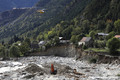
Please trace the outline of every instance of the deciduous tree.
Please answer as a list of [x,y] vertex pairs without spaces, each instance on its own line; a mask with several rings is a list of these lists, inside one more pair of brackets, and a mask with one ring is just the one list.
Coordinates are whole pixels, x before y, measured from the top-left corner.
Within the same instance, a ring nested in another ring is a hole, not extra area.
[[10,47],[10,56],[15,57],[19,57],[21,53],[18,47],[19,46],[13,45]]
[[114,26],[118,34],[120,31],[120,19],[118,19],[118,20],[114,22]]
[[108,50],[109,48],[109,53],[113,55],[117,53],[117,49],[119,49],[120,45],[120,40],[117,38],[112,38],[108,40],[107,44]]

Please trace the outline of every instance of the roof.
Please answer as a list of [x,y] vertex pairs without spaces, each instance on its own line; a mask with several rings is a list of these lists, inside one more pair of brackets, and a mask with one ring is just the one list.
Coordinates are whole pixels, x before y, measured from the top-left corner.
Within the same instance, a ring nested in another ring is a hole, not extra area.
[[91,37],[83,37],[80,42],[89,42],[91,39]]
[[120,38],[120,35],[115,35],[116,38]]
[[59,40],[63,39],[63,37],[59,37]]
[[45,43],[45,41],[41,41],[37,44],[42,45],[46,44]]
[[104,33],[98,33],[99,36],[106,36],[110,34]]

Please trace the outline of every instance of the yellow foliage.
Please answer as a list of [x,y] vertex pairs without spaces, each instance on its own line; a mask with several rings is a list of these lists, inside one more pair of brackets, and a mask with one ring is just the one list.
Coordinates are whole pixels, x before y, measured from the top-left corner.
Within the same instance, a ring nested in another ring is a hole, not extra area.
[[52,34],[53,31],[49,31],[48,34],[48,35]]

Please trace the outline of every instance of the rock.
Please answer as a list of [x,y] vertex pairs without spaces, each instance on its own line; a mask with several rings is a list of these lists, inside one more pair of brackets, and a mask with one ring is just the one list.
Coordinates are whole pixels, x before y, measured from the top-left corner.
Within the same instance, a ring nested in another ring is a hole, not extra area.
[[85,75],[85,74],[77,72],[75,68],[73,71],[74,74],[79,75]]
[[43,75],[45,74],[41,72],[40,74],[39,72],[39,75]]
[[64,66],[61,66],[58,70],[58,72],[59,74],[70,73],[72,72],[72,68],[71,68],[68,66],[62,65]]
[[26,72],[22,72],[22,75],[26,75],[27,73]]
[[44,72],[45,71],[36,64],[32,64],[34,63],[30,64],[25,68],[25,70],[26,72],[34,74],[32,73],[39,73],[43,74]]
[[85,72],[90,72],[90,70],[85,70]]
[[34,74],[30,74],[32,75],[28,75],[23,78],[25,78],[29,79],[34,77],[36,75]]
[[7,57],[3,57],[2,60],[3,61],[9,60],[11,59]]

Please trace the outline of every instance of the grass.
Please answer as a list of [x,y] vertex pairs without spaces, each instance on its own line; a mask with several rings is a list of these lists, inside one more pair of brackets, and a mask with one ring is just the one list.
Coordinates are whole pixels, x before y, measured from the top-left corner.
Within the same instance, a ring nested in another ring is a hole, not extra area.
[[120,49],[118,49],[116,50],[120,52]]
[[98,52],[108,52],[108,49],[96,48],[87,48],[89,49],[85,49],[85,51],[89,51]]

